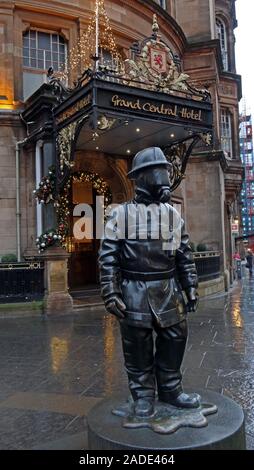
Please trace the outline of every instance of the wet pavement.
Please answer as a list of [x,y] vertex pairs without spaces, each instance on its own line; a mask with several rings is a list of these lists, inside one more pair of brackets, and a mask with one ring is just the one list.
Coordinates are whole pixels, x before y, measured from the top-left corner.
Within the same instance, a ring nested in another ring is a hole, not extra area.
[[[117,322],[113,317],[106,315],[103,309],[95,308],[90,311],[80,311],[71,316],[53,317],[0,318],[0,369],[1,373],[0,392],[0,449],[86,449],[86,414],[102,398],[122,391],[128,397],[128,392],[122,357],[120,337]],[[186,388],[207,388],[229,396],[244,407],[246,418],[246,428],[248,448],[254,449],[254,290],[254,279],[245,279],[237,282],[231,292],[201,300],[198,312],[189,316],[189,339],[183,366],[184,384]]]

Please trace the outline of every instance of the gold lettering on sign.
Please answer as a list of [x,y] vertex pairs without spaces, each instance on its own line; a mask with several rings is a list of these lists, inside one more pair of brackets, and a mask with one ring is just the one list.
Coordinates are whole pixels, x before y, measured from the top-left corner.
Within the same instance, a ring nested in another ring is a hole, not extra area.
[[75,114],[82,109],[87,107],[92,101],[92,95],[91,93],[76,103],[65,112],[63,113],[56,119],[56,123],[57,125],[61,123],[67,119],[71,117]]
[[201,115],[201,110],[199,111],[194,110],[190,110],[187,108],[182,108],[182,109],[179,114],[182,118],[188,119],[201,121],[202,120]]
[[167,105],[163,103],[158,105],[150,102],[141,103],[140,99],[135,100],[131,100],[121,97],[118,95],[114,95],[112,98],[112,103],[114,107],[126,108],[128,109],[139,110],[147,112],[154,114],[158,114],[182,118],[182,119],[198,121],[202,121],[202,110],[196,110],[185,107],[178,107],[178,105]]
[[117,107],[121,107],[130,108],[136,110],[141,110],[140,100],[136,100],[134,103],[133,101],[120,98],[119,97],[118,95],[114,95],[112,98],[112,103]]
[[172,107],[167,106],[167,108],[164,104],[157,106],[148,102],[142,106],[142,108],[145,112],[146,111],[153,113],[165,115],[173,116],[177,117],[177,106]]

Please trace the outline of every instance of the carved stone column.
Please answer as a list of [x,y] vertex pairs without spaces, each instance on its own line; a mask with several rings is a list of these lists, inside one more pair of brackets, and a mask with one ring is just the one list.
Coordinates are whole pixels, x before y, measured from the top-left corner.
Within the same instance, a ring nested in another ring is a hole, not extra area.
[[45,283],[44,312],[49,315],[68,314],[73,312],[73,300],[69,293],[68,284],[68,259],[70,255],[61,247],[49,247],[45,253],[41,255],[41,259],[45,261]]

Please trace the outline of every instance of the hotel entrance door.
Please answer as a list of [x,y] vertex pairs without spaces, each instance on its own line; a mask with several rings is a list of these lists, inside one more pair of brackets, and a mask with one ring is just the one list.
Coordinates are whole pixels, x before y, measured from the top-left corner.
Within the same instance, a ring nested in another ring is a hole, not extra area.
[[[98,277],[97,258],[100,241],[93,237],[88,239],[84,236],[85,231],[95,233],[96,207],[96,193],[92,182],[75,179],[72,179],[70,195],[71,202],[70,219],[70,233],[68,246],[68,250],[71,254],[69,262],[69,270],[68,274],[69,278],[69,285],[71,289],[80,288],[86,286],[98,284]],[[88,204],[92,208],[93,218],[85,221],[84,220],[85,213],[81,211],[80,217],[75,217],[73,214],[74,208],[79,204]]]

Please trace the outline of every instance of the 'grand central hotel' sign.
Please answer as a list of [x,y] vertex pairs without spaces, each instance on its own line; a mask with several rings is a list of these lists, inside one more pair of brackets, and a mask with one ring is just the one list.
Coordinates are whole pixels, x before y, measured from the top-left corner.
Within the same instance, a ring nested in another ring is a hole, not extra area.
[[212,128],[212,115],[211,104],[206,102],[169,95],[163,93],[128,87],[118,84],[106,83],[96,79],[90,81],[88,85],[78,91],[76,96],[72,96],[56,109],[55,115],[57,126],[62,127],[80,118],[84,114],[93,114],[94,110],[100,113],[127,116],[167,122],[167,123],[174,122],[175,124],[192,126],[203,130]]
[[116,90],[115,92],[104,89],[98,89],[97,101],[99,107],[103,108],[104,110],[139,116],[164,121],[175,121],[184,124],[191,123],[198,127],[210,127],[212,123],[211,105],[200,101],[190,100],[155,92],[150,93],[139,90],[135,93],[126,94]]
[[153,114],[159,114],[163,115],[172,116],[176,118],[181,118],[199,121],[202,121],[202,110],[196,110],[181,106],[175,105],[170,106],[163,103],[158,105],[152,103],[149,101],[143,103],[141,99],[133,100],[129,100],[125,99],[118,95],[114,95],[112,98],[112,103],[114,107],[119,108],[124,108],[143,111]]

